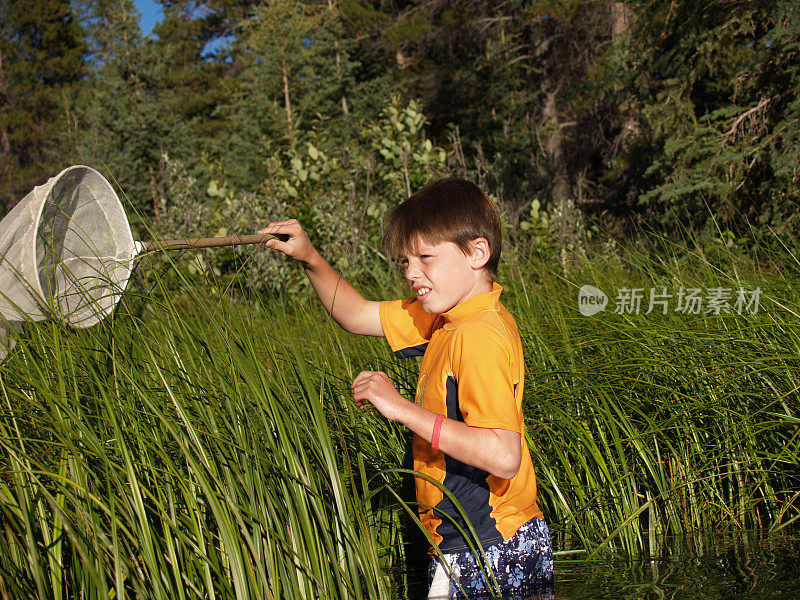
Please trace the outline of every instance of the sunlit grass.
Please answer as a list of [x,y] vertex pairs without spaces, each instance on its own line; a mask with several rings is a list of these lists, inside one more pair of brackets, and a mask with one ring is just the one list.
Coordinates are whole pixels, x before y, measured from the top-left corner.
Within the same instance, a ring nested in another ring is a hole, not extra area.
[[[657,252],[629,248],[613,256],[575,260],[565,266],[528,257],[524,264],[510,264],[510,308],[517,317],[524,340],[527,364],[526,407],[529,435],[544,505],[560,549],[645,551],[655,555],[671,551],[667,539],[691,542],[693,533],[737,529],[779,530],[799,518],[800,438],[796,397],[800,380],[800,326],[797,301],[798,265],[788,254],[779,257],[783,268],[774,271],[774,251],[768,261],[748,259],[723,247],[674,246],[662,241]],[[646,300],[639,314],[615,314],[615,296],[621,288],[645,288],[645,299],[653,286],[676,292],[680,288],[762,289],[759,311],[717,315],[676,313],[674,298],[665,315],[658,310],[648,315]],[[607,310],[590,317],[578,312],[578,289],[590,283],[609,295]],[[526,271],[535,273],[536,284],[520,289]]]
[[[4,538],[0,552],[3,587],[13,597],[73,597],[390,598],[387,571],[398,556],[396,511],[367,482],[383,465],[395,465],[404,448],[396,430],[345,401],[343,378],[353,372],[351,361],[363,347],[356,339],[346,351],[340,339],[327,334],[324,321],[305,332],[298,325],[318,318],[298,311],[291,322],[282,312],[234,301],[201,286],[156,290],[146,298],[135,298],[110,321],[93,330],[75,334],[51,322],[32,330],[3,368],[2,387],[0,512]],[[325,367],[338,359],[336,373]]]
[[[253,295],[244,279],[232,286],[184,278],[180,264],[158,269],[144,264],[145,286],[133,282],[120,309],[100,326],[76,333],[52,322],[29,327],[0,372],[0,592],[10,597],[72,598],[400,598],[413,585],[403,568],[425,545],[407,546],[410,521],[401,503],[386,489],[408,487],[397,470],[406,458],[407,434],[371,411],[354,409],[348,384],[361,369],[385,369],[405,394],[412,396],[417,366],[395,361],[383,341],[343,333],[310,298],[275,300]],[[509,256],[501,276],[506,304],[517,318],[526,352],[525,412],[541,502],[559,550],[669,553],[671,536],[722,529],[778,530],[798,519],[800,422],[795,401],[800,380],[800,328],[797,324],[798,265],[784,254],[779,271],[723,250],[712,256],[695,248],[663,249],[658,254],[629,251],[572,261],[566,266],[546,255]],[[618,288],[661,286],[762,288],[760,312],[753,315],[613,315],[613,295]],[[612,296],[608,310],[586,318],[577,311],[577,290],[589,282]],[[379,285],[368,284],[364,292],[375,299],[389,274]]]

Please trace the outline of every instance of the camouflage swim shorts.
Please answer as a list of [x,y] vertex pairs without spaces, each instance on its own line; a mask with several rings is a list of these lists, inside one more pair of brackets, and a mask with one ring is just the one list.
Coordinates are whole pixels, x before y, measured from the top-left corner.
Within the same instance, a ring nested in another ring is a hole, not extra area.
[[[546,522],[540,519],[533,519],[519,528],[517,532],[508,540],[489,547],[484,550],[487,560],[497,582],[502,598],[514,600],[526,600],[532,598],[545,600],[553,597],[553,584],[554,578],[551,540]],[[471,552],[467,552],[445,554],[439,559],[432,559],[429,568],[428,579],[429,587],[433,581],[439,560],[446,560],[466,595],[462,591],[451,576],[449,584],[449,596],[450,600],[465,599],[497,598],[496,594],[492,593],[496,588],[488,583],[478,563],[483,557],[477,557]]]

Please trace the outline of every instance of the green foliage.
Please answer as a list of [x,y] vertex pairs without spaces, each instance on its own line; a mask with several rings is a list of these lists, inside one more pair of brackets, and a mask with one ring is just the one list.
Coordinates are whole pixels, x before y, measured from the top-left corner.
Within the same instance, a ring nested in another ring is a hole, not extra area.
[[[216,286],[189,286],[147,275],[155,290],[143,298],[128,297],[133,314],[119,313],[102,326],[76,335],[51,323],[32,331],[0,373],[0,519],[3,541],[0,545],[0,590],[9,597],[88,598],[390,598],[388,572],[402,555],[393,501],[380,490],[385,477],[369,478],[396,461],[404,445],[396,428],[358,410],[347,399],[352,363],[338,361],[335,374],[321,363],[308,362],[307,350],[290,341],[304,337],[297,323],[317,318],[300,308],[292,319],[264,304],[253,313],[251,305],[234,305]],[[341,341],[322,333],[330,356],[342,350]],[[368,344],[348,343],[350,357],[365,356]]]
[[409,147],[368,149],[363,144],[365,123],[377,123],[391,98],[399,96],[397,111],[418,99],[431,145],[449,149],[446,171],[472,179],[499,199],[515,233],[535,198],[560,223],[557,238],[564,248],[584,244],[582,210],[625,234],[641,220],[677,234],[684,225],[713,228],[714,219],[738,235],[751,226],[779,231],[790,240],[797,234],[799,107],[798,96],[798,15],[792,0],[757,3],[670,0],[535,2],[410,2],[269,0],[163,0],[163,17],[152,36],[143,36],[132,1],[82,0],[71,3],[53,2],[4,2],[0,36],[0,175],[4,203],[11,204],[64,165],[84,161],[108,173],[144,217],[157,220],[166,192],[164,153],[179,161],[194,179],[208,178],[203,156],[223,161],[228,188],[266,194],[277,164],[303,158],[306,143],[348,165],[346,154],[374,154],[374,169],[360,159],[361,189],[368,170],[373,184],[384,161],[392,164],[381,174],[397,179],[379,184],[405,193],[425,182],[396,164],[427,159],[409,154]]
[[535,62],[528,35],[535,26],[527,9],[518,3],[472,2],[468,3],[431,3],[396,13],[390,25],[379,23],[380,28],[389,32],[380,40],[395,57],[406,81],[407,93],[421,99],[430,125],[431,136],[440,139],[453,138],[456,146],[465,139],[465,146],[454,153],[451,168],[497,194],[502,200],[525,205],[541,186],[536,168],[532,168],[532,158],[538,154],[541,138],[537,140],[534,118],[538,93],[537,74],[541,72],[541,61]]
[[[745,257],[727,235],[700,245],[696,239],[679,245],[662,240],[650,247],[603,248],[603,254],[577,257],[566,277],[561,264],[535,253],[514,256],[500,273],[508,294],[507,304],[517,319],[525,348],[526,364],[525,406],[528,431],[543,503],[558,547],[662,555],[673,552],[670,539],[688,539],[702,532],[759,528],[780,530],[798,519],[795,493],[798,471],[797,410],[790,400],[800,367],[794,323],[797,305],[793,288],[800,264],[794,258],[757,247],[755,261]],[[615,314],[615,298],[621,288],[662,288],[674,294],[681,287],[762,290],[756,314],[677,314],[674,297],[667,315],[657,309],[648,316],[646,300],[640,314]],[[610,296],[605,311],[589,318],[578,313],[578,289],[589,283]],[[765,269],[770,259],[784,263],[782,271]]]
[[407,106],[402,106],[399,96],[395,95],[383,110],[377,123],[366,128],[365,135],[370,142],[371,147],[383,158],[376,163],[377,174],[389,185],[388,196],[404,198],[429,181],[444,173],[446,153],[442,148],[434,147],[430,139],[423,138],[423,127],[425,119],[420,102],[412,100]]
[[789,166],[798,153],[796,109],[798,93],[797,33],[800,29],[794,3],[776,0],[755,8],[748,4],[717,2],[701,5],[690,2],[639,2],[642,26],[627,48],[626,64],[620,73],[632,108],[640,113],[638,120],[631,152],[639,152],[648,145],[653,156],[642,174],[653,183],[638,198],[647,211],[670,223],[679,218],[702,222],[703,215],[711,214],[728,228],[741,229],[745,223],[775,225],[788,235],[795,227],[798,172],[796,165]]
[[[301,221],[322,253],[337,268],[357,276],[371,273],[375,260],[388,261],[381,251],[384,218],[388,210],[425,182],[446,174],[446,152],[424,136],[425,119],[418,102],[412,101],[404,105],[396,95],[388,102],[377,121],[363,124],[344,149],[325,131],[306,133],[279,156],[265,157],[267,174],[255,190],[238,189],[227,171],[228,162],[206,160],[206,169],[199,179],[190,175],[183,164],[170,159],[167,163],[164,235],[182,237],[252,232],[272,221],[296,218]],[[240,268],[248,270],[257,288],[280,294],[292,294],[308,285],[304,276],[270,253],[256,253],[244,249],[213,254],[211,270],[230,276]]]
[[[269,222],[297,216],[334,267],[361,280],[375,297],[398,291],[380,247],[384,214],[416,188],[450,173],[472,178],[499,202],[507,241],[502,281],[526,342],[529,375],[525,406],[544,505],[560,547],[663,552],[668,536],[710,529],[784,526],[797,520],[797,415],[790,401],[798,381],[794,323],[797,262],[790,250],[797,238],[800,137],[800,14],[791,0],[761,3],[640,0],[633,2],[428,2],[168,1],[156,38],[143,37],[132,1],[79,1],[82,35],[66,2],[0,3],[0,190],[13,203],[65,163],[86,162],[108,172],[124,193],[141,236],[182,238],[252,232]],[[0,544],[0,565],[9,596],[160,596],[314,596],[321,582],[329,596],[380,596],[387,589],[375,566],[387,567],[401,553],[394,509],[369,504],[361,471],[371,474],[399,462],[398,430],[351,410],[341,389],[362,361],[388,367],[406,390],[414,378],[374,347],[320,326],[319,313],[304,308],[287,320],[280,315],[309,286],[299,269],[276,253],[242,247],[151,259],[147,269],[181,273],[180,283],[144,278],[156,288],[103,328],[76,336],[52,325],[37,326],[1,373],[0,500],[6,544]],[[575,314],[575,289],[590,281],[607,290],[635,285],[763,287],[765,311],[748,316],[586,318]],[[567,219],[570,206],[592,212],[616,232],[626,232],[637,219],[675,234],[699,228],[698,241],[676,247],[665,242],[645,256],[609,238],[593,258],[592,229]],[[323,504],[341,492],[344,504]],[[777,234],[761,246],[765,228]]]
[[[206,169],[200,181],[189,173],[182,161],[165,156],[165,186],[166,198],[162,204],[164,217],[161,229],[153,233],[165,238],[177,239],[251,233],[269,222],[288,218],[288,207],[283,193],[275,181],[264,195],[236,190],[230,186],[223,163],[206,158],[204,165]],[[186,255],[187,269],[199,282],[222,276],[228,282],[243,270],[249,274],[254,287],[281,295],[295,291],[299,283],[298,273],[284,260],[272,253],[257,252],[244,248]]]
[[532,244],[535,246],[541,245],[551,238],[550,221],[547,212],[542,210],[541,205],[538,199],[534,199],[531,203],[528,212],[522,216],[519,222],[519,229],[530,236]]
[[375,70],[375,64],[364,64],[363,42],[350,31],[340,11],[319,5],[283,1],[262,4],[242,25],[242,32],[235,42],[242,69],[236,89],[218,111],[230,124],[227,138],[208,150],[224,159],[233,185],[242,189],[258,190],[270,176],[273,159],[282,154],[300,153],[306,140],[321,136],[337,144],[322,149],[330,153],[344,153],[351,140],[357,144],[362,123],[376,118],[389,96],[391,74]]
[[[404,507],[386,487],[399,491],[406,440],[401,429],[370,410],[355,410],[349,383],[360,369],[385,369],[401,391],[412,395],[416,369],[395,361],[382,340],[346,334],[303,296],[284,302],[251,293],[256,282],[239,272],[239,300],[229,298],[230,282],[212,275],[200,282],[175,262],[143,262],[117,313],[95,328],[72,332],[52,322],[31,324],[0,371],[0,570],[0,590],[10,597],[273,598],[413,598],[406,565],[422,549],[406,545],[411,536],[400,524]],[[795,294],[800,265],[790,252],[743,257],[723,240],[714,256],[694,241],[679,247],[664,241],[655,253],[620,247],[611,255],[587,255],[565,276],[560,261],[518,252],[501,266],[504,302],[517,318],[525,347],[526,377],[524,401],[528,438],[538,476],[539,498],[559,549],[612,550],[664,555],[685,548],[687,535],[703,531],[780,530],[796,522],[800,452],[794,396],[799,372]],[[761,287],[760,311],[741,315],[616,315],[610,310],[590,318],[577,313],[577,288],[589,282],[607,291],[634,285]],[[386,286],[372,283],[364,292],[381,296]],[[780,272],[767,268],[771,260],[785,264]]]
[[66,0],[20,1],[3,0],[0,4],[0,215],[14,205],[32,189],[69,164],[74,157],[58,154],[59,145],[73,135],[77,126],[75,119],[75,98],[79,83],[85,72],[83,57],[86,51],[81,29],[70,2]]
[[[160,97],[187,127],[182,145],[189,147],[196,152],[207,150],[227,134],[229,124],[217,110],[218,105],[225,103],[236,88],[241,67],[233,57],[216,58],[211,54],[213,45],[216,52],[224,53],[227,46],[223,37],[239,10],[246,10],[246,3],[225,7],[226,3],[214,2],[215,6],[199,7],[200,3],[183,0],[178,2],[165,2],[161,19],[154,29],[154,36],[148,41],[156,55],[165,59],[159,66],[157,79],[153,83]],[[229,12],[227,16],[221,13],[224,6]],[[182,155],[190,155],[185,150]]]
[[[75,161],[92,166],[104,173],[121,188],[136,209],[136,216],[158,221],[160,217],[158,210],[162,189],[160,156],[176,148],[179,156],[185,153],[185,142],[188,138],[188,126],[171,107],[171,91],[159,90],[159,79],[163,74],[168,58],[158,53],[150,40],[143,38],[139,26],[139,16],[131,0],[120,2],[96,2],[91,9],[95,59],[89,85],[84,88],[78,113],[81,128],[75,137]],[[136,226],[143,227],[142,222],[135,222]]]

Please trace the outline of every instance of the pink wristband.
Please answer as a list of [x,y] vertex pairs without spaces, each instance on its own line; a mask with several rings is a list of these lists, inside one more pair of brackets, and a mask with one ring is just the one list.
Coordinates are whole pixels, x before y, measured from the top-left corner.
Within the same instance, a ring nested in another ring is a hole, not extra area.
[[441,428],[443,422],[446,417],[442,414],[437,414],[435,422],[433,429],[431,440],[431,445],[434,451],[439,451],[439,440]]

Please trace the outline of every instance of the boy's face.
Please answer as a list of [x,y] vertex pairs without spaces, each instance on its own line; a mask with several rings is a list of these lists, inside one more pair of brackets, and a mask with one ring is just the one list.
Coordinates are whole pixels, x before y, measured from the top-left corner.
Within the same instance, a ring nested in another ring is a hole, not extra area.
[[488,245],[482,237],[473,242],[473,251],[465,255],[458,246],[451,242],[443,242],[432,244],[419,240],[404,254],[400,256],[400,266],[409,285],[425,311],[431,314],[438,314],[446,312],[458,304],[476,295],[491,291],[492,285],[483,267],[488,259]]

